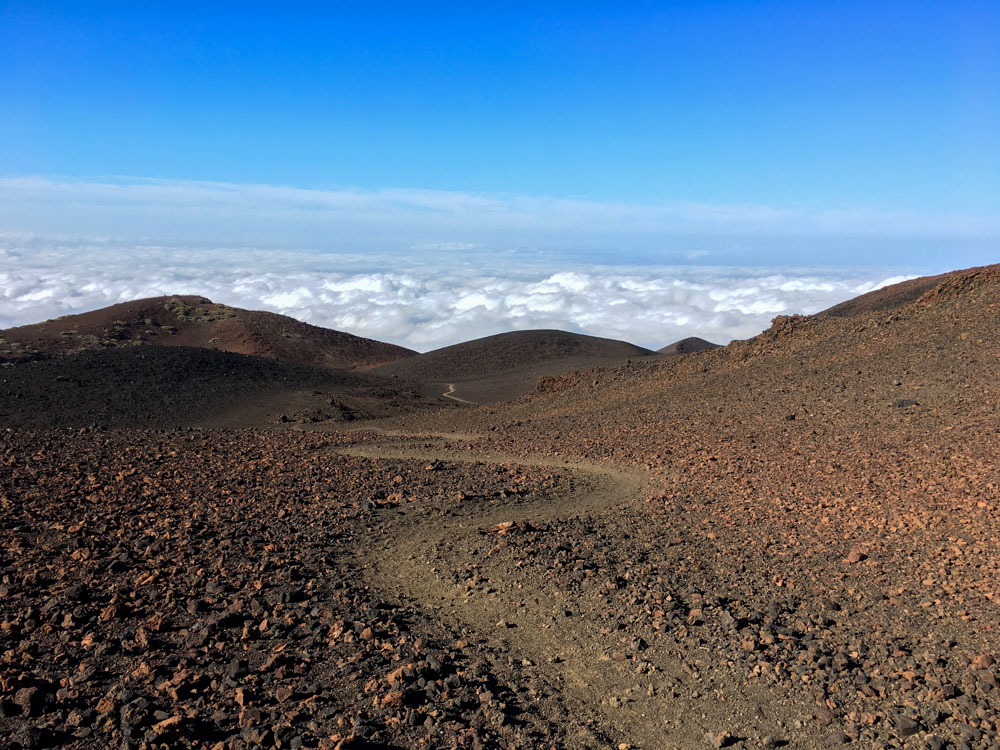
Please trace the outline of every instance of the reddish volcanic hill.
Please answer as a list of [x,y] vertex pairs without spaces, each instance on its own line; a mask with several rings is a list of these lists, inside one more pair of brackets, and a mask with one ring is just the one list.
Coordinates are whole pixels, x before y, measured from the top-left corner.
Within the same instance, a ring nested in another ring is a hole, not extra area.
[[199,347],[333,369],[366,369],[412,356],[416,353],[401,347],[307,324],[286,316],[262,311],[250,311],[218,304],[200,296],[172,296],[132,301],[85,313],[0,331],[0,361],[23,361],[86,351],[142,345]]
[[375,372],[430,384],[453,384],[460,398],[480,403],[512,400],[531,391],[539,377],[620,364],[628,360],[653,355],[652,351],[626,342],[555,330],[529,330],[499,334],[446,347],[380,367]]
[[657,353],[667,355],[672,355],[689,354],[712,349],[718,348],[719,345],[697,337],[689,337],[673,343],[658,350]]

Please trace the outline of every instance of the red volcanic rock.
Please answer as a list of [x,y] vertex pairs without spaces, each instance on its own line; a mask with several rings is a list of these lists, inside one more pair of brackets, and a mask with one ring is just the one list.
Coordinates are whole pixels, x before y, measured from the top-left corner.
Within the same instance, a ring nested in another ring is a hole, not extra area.
[[[82,431],[0,432],[0,560],[7,590],[0,602],[0,653],[5,661],[0,677],[0,737],[28,736],[43,719],[52,730],[48,744],[95,747],[166,743],[171,747],[204,746],[205,736],[288,744],[296,737],[312,747],[346,727],[368,742],[410,747],[433,735],[446,746],[466,747],[470,722],[489,747],[513,745],[515,729],[473,698],[480,692],[504,690],[508,706],[529,704],[528,694],[495,673],[483,653],[452,659],[453,636],[444,639],[414,611],[375,595],[361,574],[360,556],[372,512],[356,498],[379,495],[399,483],[408,487],[400,507],[435,513],[441,498],[471,487],[478,497],[495,498],[555,482],[550,472],[438,461],[438,471],[425,473],[422,460],[374,460],[337,455],[339,446],[374,443],[374,433],[345,436],[259,431]],[[374,699],[359,688],[371,682],[392,688]],[[58,701],[52,703],[48,686],[61,685]]]

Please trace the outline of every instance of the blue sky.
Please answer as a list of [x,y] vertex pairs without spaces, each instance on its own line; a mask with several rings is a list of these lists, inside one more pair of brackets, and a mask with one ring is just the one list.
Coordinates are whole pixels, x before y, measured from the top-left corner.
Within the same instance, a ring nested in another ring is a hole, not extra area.
[[[476,300],[474,270],[538,286],[550,306],[549,275],[576,271],[607,292],[608,314],[633,285],[608,281],[632,266],[655,267],[665,290],[674,267],[696,293],[698,272],[748,300],[758,287],[719,269],[745,266],[744,280],[776,273],[771,304],[743,304],[755,317],[736,322],[723,316],[710,331],[719,338],[744,335],[774,312],[805,311],[898,275],[933,272],[996,261],[1000,244],[1000,4],[995,2],[325,3],[49,3],[0,1],[0,260],[0,322],[26,322],[34,315],[67,312],[172,282],[227,300],[217,281],[236,247],[260,264],[232,283],[255,290],[254,273],[273,280],[257,297],[231,293],[230,298],[365,329],[366,321],[335,317],[329,310],[369,288],[374,296],[398,287],[370,274],[398,271],[426,281],[431,257],[470,271],[455,281],[455,299]],[[313,259],[306,306],[282,305],[299,293],[273,269],[291,267],[275,254]],[[163,283],[128,277],[129,250],[162,256]],[[331,301],[321,276],[348,269],[357,287]],[[568,308],[545,323],[573,328],[581,315]],[[528,321],[486,316],[480,329],[515,327]]]
[[838,205],[986,212],[1000,204],[1000,9],[996,2],[756,3],[408,3],[303,3],[8,3],[0,13],[0,67],[0,168],[5,175],[129,176],[315,187],[414,188],[586,198],[604,201]]

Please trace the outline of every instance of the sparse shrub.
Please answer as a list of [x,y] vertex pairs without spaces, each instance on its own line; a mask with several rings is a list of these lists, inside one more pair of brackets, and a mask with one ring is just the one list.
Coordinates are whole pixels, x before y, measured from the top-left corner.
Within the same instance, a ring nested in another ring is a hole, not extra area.
[[[179,319],[186,320],[189,318],[192,308],[181,300],[177,298],[173,298],[165,303],[165,309]],[[164,325],[164,329],[169,328]]]

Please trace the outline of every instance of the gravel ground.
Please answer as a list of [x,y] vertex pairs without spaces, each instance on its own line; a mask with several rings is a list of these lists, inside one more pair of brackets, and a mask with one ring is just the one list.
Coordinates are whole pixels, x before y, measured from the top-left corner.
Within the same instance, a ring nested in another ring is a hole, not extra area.
[[442,505],[453,496],[506,497],[557,483],[551,474],[497,471],[492,467],[346,457],[333,452],[344,438],[286,432],[157,432],[80,430],[0,433],[0,541],[0,654],[0,735],[12,747],[234,747],[428,747],[531,746],[551,730],[527,714],[519,689],[498,679],[475,645],[437,627],[417,612],[370,590],[350,563],[359,533],[378,528],[382,517],[408,505]]

